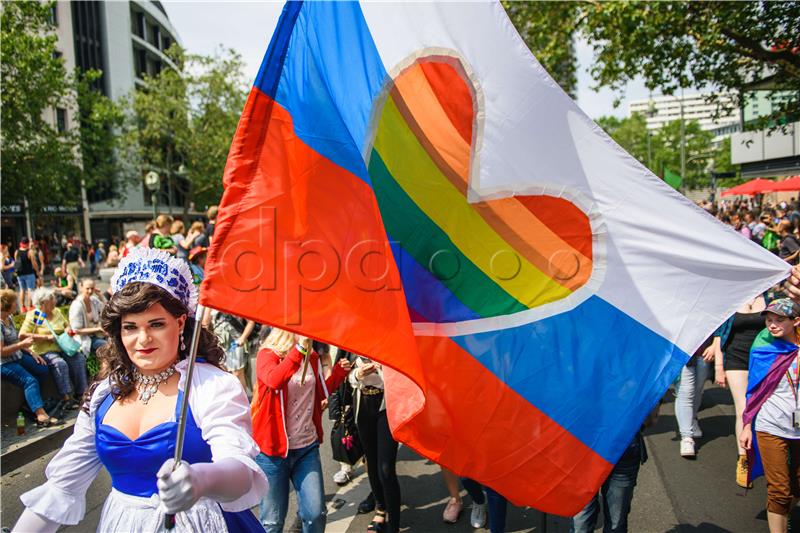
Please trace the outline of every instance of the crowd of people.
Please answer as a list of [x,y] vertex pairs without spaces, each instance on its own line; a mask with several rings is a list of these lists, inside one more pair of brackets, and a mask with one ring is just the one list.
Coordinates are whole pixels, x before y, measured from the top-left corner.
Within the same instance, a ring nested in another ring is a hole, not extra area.
[[800,261],[800,202],[792,197],[789,202],[782,201],[776,204],[767,203],[759,204],[752,199],[732,201],[724,201],[718,204],[703,200],[699,205],[715,216],[722,222],[733,227],[745,237],[759,244],[791,264],[796,266]]
[[[152,530],[169,513],[178,513],[178,531],[235,529],[280,532],[286,526],[290,486],[297,494],[297,525],[304,533],[323,532],[327,523],[321,453],[330,453],[341,465],[333,480],[342,486],[351,482],[354,465],[364,463],[372,493],[357,506],[360,513],[373,513],[368,531],[395,533],[400,530],[402,495],[396,467],[398,446],[388,426],[382,366],[367,355],[354,354],[293,333],[222,312],[210,311],[203,316],[198,368],[191,395],[183,464],[175,465],[170,457],[186,369],[186,337],[191,330],[206,250],[213,240],[214,216],[208,226],[194,222],[187,231],[182,222],[160,214],[141,237],[132,231],[97,264],[118,265],[108,293],[97,290],[93,276],[81,277],[82,259],[68,243],[50,287],[37,282],[43,263],[31,242],[21,242],[13,261],[19,288],[32,294],[21,302],[13,288],[0,291],[2,327],[2,377],[23,389],[29,411],[40,426],[58,421],[45,410],[39,383],[52,374],[63,409],[81,409],[74,433],[47,468],[47,483],[22,496],[26,509],[15,530],[55,531],[59,524],[76,524],[82,519],[84,492],[102,465],[111,473],[113,488],[101,516],[101,529]],[[674,384],[681,457],[696,456],[694,440],[703,436],[697,415],[705,383],[710,377],[731,391],[736,411],[737,458],[734,482],[749,488],[754,477],[766,472],[770,531],[786,531],[786,518],[799,491],[796,481],[800,472],[800,401],[796,328],[800,326],[800,307],[786,296],[800,300],[800,277],[785,287],[777,287],[745,303],[695,353]],[[572,521],[573,532],[594,531],[602,507],[606,531],[625,531],[640,465],[647,459],[647,449],[640,429],[597,494]],[[800,220],[797,205],[755,208],[740,202],[716,207],[701,205],[744,235],[791,261],[800,248],[792,246]],[[451,495],[441,515],[444,522],[457,522],[465,506],[461,496],[464,490],[471,500],[470,525],[497,533],[505,530],[506,499],[492,488],[442,469],[442,481]],[[161,283],[137,273],[165,263],[178,277]],[[329,451],[323,448],[322,418],[326,412],[334,423]],[[85,361],[95,354],[102,363],[97,378],[90,385]],[[11,319],[21,304],[24,318],[18,331]],[[57,304],[74,292],[66,317]],[[642,431],[658,416],[658,407],[641,427]],[[258,518],[247,510],[258,505]],[[136,269],[122,268],[135,261]]]

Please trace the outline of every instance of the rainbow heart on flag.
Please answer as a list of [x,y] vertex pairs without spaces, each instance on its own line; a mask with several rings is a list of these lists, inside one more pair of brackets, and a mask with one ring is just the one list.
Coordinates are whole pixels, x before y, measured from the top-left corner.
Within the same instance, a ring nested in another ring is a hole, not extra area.
[[458,59],[444,56],[424,57],[397,75],[380,111],[368,168],[386,230],[393,241],[405,287],[425,287],[409,297],[414,322],[450,323],[513,314],[561,300],[586,284],[592,273],[592,227],[589,216],[569,200],[552,196],[520,196],[470,203],[468,197],[475,114],[478,97]]

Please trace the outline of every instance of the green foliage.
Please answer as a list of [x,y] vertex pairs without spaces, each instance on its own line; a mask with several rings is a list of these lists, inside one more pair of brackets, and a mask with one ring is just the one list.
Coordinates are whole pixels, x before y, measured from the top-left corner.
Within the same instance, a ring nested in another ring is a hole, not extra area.
[[2,131],[0,135],[0,150],[2,154],[3,194],[5,203],[20,202],[25,196],[33,207],[73,197],[76,190],[76,163],[73,150],[74,144],[69,132],[59,133],[54,125],[48,122],[45,117],[54,119],[56,107],[69,107],[71,82],[62,60],[56,57],[56,37],[49,23],[50,3],[36,2],[3,2],[0,23],[0,51],[4,60],[0,63],[0,75],[2,79],[1,103]]
[[130,177],[125,165],[126,159],[124,154],[120,152],[119,132],[124,122],[124,106],[112,101],[93,87],[93,83],[102,77],[102,72],[95,70],[79,73],[76,90],[80,125],[78,136],[82,165],[81,176],[88,191],[95,187],[112,187],[116,192],[125,190],[123,183]]
[[195,71],[189,86],[191,107],[190,111],[192,139],[185,147],[187,158],[187,175],[191,190],[187,191],[197,206],[204,206],[218,203],[222,194],[222,177],[229,149],[239,121],[248,93],[248,84],[244,74],[244,64],[240,55],[232,49],[221,49],[213,56],[189,56]]
[[[515,14],[512,19],[535,54],[540,52],[535,43],[555,38],[566,44],[570,29],[587,40],[593,48],[595,57],[590,71],[598,87],[607,87],[618,92],[637,76],[642,76],[648,88],[670,94],[681,88],[692,87],[705,90],[734,93],[733,107],[742,105],[740,90],[757,81],[769,78],[766,89],[776,92],[788,90],[793,95],[776,108],[770,117],[763,117],[763,124],[781,124],[787,116],[797,118],[800,103],[800,1],[699,2],[591,1],[565,4],[558,2],[507,5]],[[551,27],[545,13],[556,12]],[[550,59],[545,52],[542,63],[550,69]]]
[[574,98],[576,94],[577,85],[576,68],[576,58],[573,43],[573,39],[576,29],[575,20],[579,7],[578,3],[561,1],[541,2],[526,2],[503,0],[502,4],[506,10],[512,22],[535,57],[563,89]]
[[192,203],[199,207],[219,202],[222,192],[222,175],[231,141],[247,96],[247,85],[243,72],[244,65],[240,56],[232,49],[221,49],[213,56],[189,55],[174,44],[168,52],[177,69],[165,68],[158,76],[145,78],[146,87],[134,91],[129,100],[131,111],[125,137],[126,146],[135,154],[135,162],[141,175],[151,170],[159,172],[164,180],[170,172],[175,177],[181,164],[185,170],[184,179],[175,179],[174,184],[182,189],[185,199],[184,212],[188,211]]
[[[101,184],[117,175],[117,160],[114,156],[116,145],[114,128],[121,124],[122,110],[99,92],[89,90],[92,82],[100,77],[101,73],[94,71],[76,75],[66,71],[63,60],[55,54],[57,39],[49,20],[52,2],[3,2],[2,7],[2,60],[0,67],[2,78],[2,130],[0,140],[2,153],[3,195],[5,203],[21,203],[26,197],[33,212],[43,205],[77,205],[80,201],[80,183],[83,179],[88,187]],[[56,108],[72,111],[77,124],[67,124],[66,131],[58,132],[56,121]]]

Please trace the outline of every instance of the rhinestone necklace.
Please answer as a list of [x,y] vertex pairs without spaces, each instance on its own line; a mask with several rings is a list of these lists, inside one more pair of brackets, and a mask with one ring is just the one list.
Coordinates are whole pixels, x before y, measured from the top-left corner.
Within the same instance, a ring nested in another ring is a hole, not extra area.
[[148,403],[150,399],[154,396],[159,386],[170,378],[176,372],[174,362],[171,366],[157,374],[151,376],[143,375],[136,369],[133,370],[133,377],[136,389],[139,393],[138,399],[144,404]]

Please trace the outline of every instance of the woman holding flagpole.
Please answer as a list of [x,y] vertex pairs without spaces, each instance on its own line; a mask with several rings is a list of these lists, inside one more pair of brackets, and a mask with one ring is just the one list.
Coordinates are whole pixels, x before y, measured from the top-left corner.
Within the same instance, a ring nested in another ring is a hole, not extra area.
[[263,473],[253,459],[259,451],[251,435],[250,412],[245,393],[235,377],[219,368],[223,353],[211,331],[199,331],[198,361],[193,368],[183,444],[183,461],[173,469],[178,414],[187,385],[189,340],[196,324],[192,314],[197,306],[197,295],[188,266],[165,251],[143,248],[133,250],[120,264],[111,281],[113,294],[102,315],[101,325],[111,341],[99,350],[104,375],[91,387],[75,425],[74,432],[46,468],[47,482],[21,496],[26,508],[14,531],[55,531],[62,525],[77,525],[84,517],[86,491],[103,466],[111,474],[112,490],[103,508],[97,531],[153,532],[161,529],[165,514],[175,514],[175,531],[259,531],[260,525],[249,509],[259,501],[267,488]]
[[323,533],[326,523],[323,478],[319,449],[323,437],[321,417],[322,401],[346,379],[352,364],[344,358],[339,361],[327,379],[323,375],[318,354],[311,349],[310,339],[274,327],[257,355],[257,382],[253,404],[253,426],[255,439],[262,452],[256,459],[266,475],[269,483],[269,492],[260,505],[260,521],[269,533],[282,533],[288,507],[289,487],[290,479],[295,488],[303,533]]

